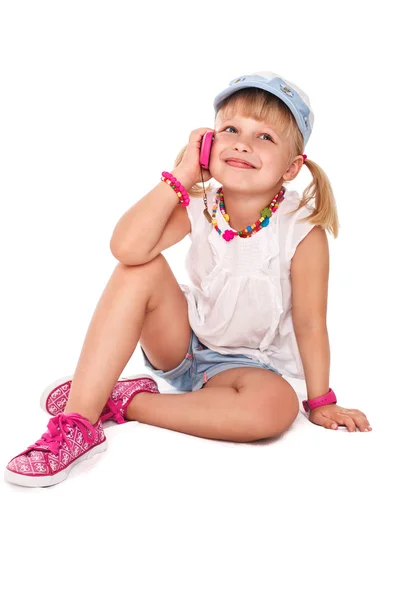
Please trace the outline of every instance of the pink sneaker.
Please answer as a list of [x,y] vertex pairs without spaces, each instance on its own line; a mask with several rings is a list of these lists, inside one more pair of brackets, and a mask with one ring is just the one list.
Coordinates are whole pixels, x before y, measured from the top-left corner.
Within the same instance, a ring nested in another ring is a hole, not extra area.
[[[124,423],[126,411],[130,402],[137,393],[144,392],[159,393],[158,385],[152,376],[142,374],[129,378],[121,378],[114,387],[112,393],[103,409],[100,418],[102,422],[112,419],[118,423]],[[72,381],[72,377],[65,377],[50,384],[44,391],[41,397],[40,402],[42,408],[51,415],[55,416],[63,412],[68,400]]]
[[6,467],[5,476],[6,481],[17,485],[31,487],[45,487],[57,484],[67,478],[71,469],[79,463],[107,449],[107,443],[101,419],[94,426],[84,417],[76,413],[58,415],[50,419],[48,426],[48,430],[37,442],[30,446],[23,452],[13,458]]

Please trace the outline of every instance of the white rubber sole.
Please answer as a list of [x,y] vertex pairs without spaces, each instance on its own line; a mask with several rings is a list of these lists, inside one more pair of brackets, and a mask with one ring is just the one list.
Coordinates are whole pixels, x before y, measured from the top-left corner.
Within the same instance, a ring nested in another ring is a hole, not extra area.
[[[73,376],[69,375],[56,380],[45,388],[40,398],[40,406],[45,412],[49,414],[46,408],[47,399],[50,393],[57,387],[72,380]],[[139,374],[131,377],[123,377],[119,378],[119,381],[132,380],[145,377],[152,379],[156,383],[157,383],[154,377],[149,374]]]
[[97,454],[106,451],[108,444],[106,439],[104,441],[91,449],[74,461],[67,467],[54,475],[40,476],[28,476],[12,472],[8,469],[5,470],[5,480],[13,484],[26,487],[46,487],[58,484],[67,478],[72,468],[73,468],[82,461],[90,459]]

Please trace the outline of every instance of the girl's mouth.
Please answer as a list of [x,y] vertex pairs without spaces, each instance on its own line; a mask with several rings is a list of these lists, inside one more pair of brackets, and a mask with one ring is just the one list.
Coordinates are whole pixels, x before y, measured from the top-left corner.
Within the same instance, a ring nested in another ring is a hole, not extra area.
[[247,164],[243,162],[234,160],[229,160],[225,162],[230,166],[238,168],[247,169],[253,169],[254,167]]

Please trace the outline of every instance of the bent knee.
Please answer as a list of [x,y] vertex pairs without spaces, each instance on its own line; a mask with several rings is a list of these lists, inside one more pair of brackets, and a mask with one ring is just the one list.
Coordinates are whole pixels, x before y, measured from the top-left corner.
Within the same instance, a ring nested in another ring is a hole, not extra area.
[[250,416],[248,432],[249,441],[254,441],[274,437],[279,435],[288,430],[295,420],[299,412],[299,403],[297,395],[293,388],[286,381],[282,379],[283,386],[278,385],[277,389],[253,393],[249,405]]
[[140,288],[147,291],[152,294],[161,290],[165,291],[165,285],[169,284],[175,287],[179,287],[177,283],[168,262],[162,254],[160,254],[146,263],[135,265],[129,265],[122,263],[117,264],[114,271],[114,276],[123,283],[136,285],[139,280]]

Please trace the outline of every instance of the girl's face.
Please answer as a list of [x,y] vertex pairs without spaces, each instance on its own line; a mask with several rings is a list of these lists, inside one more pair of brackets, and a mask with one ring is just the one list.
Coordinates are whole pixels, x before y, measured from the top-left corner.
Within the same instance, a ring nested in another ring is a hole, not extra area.
[[[235,113],[230,119],[220,111],[217,116],[215,123],[215,134],[210,159],[210,170],[214,178],[221,183],[240,189],[245,188],[260,192],[270,190],[282,184],[283,174],[287,180],[293,179],[292,171],[288,172],[290,165],[288,143],[278,131],[265,123]],[[228,159],[235,159],[249,162],[252,168],[242,168]],[[295,176],[299,170],[295,166],[293,171]],[[299,169],[304,162],[300,156]]]

